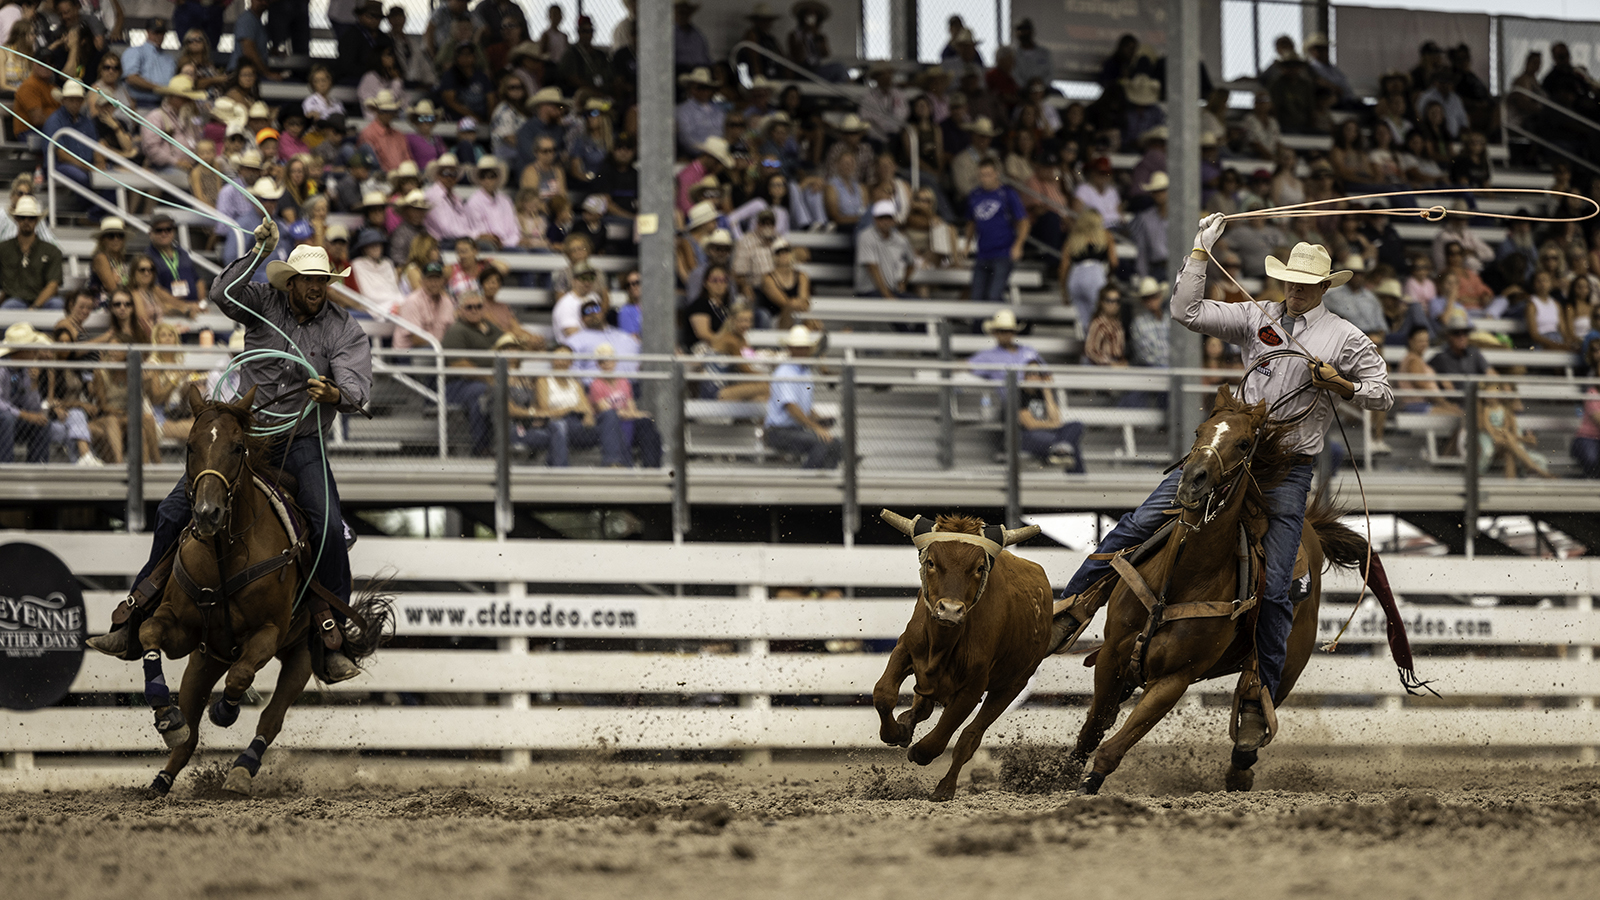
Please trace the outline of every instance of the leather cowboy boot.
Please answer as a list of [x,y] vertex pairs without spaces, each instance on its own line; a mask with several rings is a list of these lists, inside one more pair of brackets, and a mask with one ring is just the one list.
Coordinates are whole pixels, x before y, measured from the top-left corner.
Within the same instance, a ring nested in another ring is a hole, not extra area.
[[1255,700],[1243,700],[1240,704],[1239,721],[1234,750],[1246,752],[1258,750],[1266,744],[1269,731],[1267,718],[1262,704]]
[[135,642],[137,628],[158,606],[176,561],[177,543],[156,565],[149,576],[132,589],[127,597],[113,610],[111,628],[106,634],[87,639],[86,645],[95,650],[116,657],[131,660],[137,658]]
[[328,602],[321,596],[320,585],[314,585],[312,604],[312,620],[315,631],[321,641],[325,684],[335,684],[354,678],[361,671],[343,651],[343,634]]
[[1047,655],[1065,653],[1071,648],[1087,628],[1099,604],[1084,602],[1087,597],[1093,597],[1097,593],[1092,590],[1083,594],[1075,595],[1056,601],[1053,608],[1050,642]]

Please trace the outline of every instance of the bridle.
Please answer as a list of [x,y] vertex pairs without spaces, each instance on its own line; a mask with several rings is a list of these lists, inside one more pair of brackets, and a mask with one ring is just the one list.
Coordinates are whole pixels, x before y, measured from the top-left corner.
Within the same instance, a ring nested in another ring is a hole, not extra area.
[[[191,509],[195,500],[200,482],[207,476],[212,476],[221,481],[227,502],[225,513],[230,519],[233,507],[234,494],[238,486],[243,480],[243,475],[250,470],[250,452],[247,444],[242,450],[242,459],[239,472],[234,478],[230,478],[218,469],[206,468],[189,480],[186,492],[186,496]],[[222,414],[221,410],[207,410],[218,415]],[[198,427],[199,420],[197,416],[194,427]]]
[[[959,532],[937,532],[932,522],[919,515],[913,521],[912,545],[918,550],[919,570],[919,580],[923,577],[929,551],[935,543],[959,542],[976,546],[983,550],[985,555],[977,591],[967,609],[969,613],[983,597],[997,556],[1003,551],[1003,529],[997,525],[985,525],[983,536]],[[935,614],[925,580],[918,599],[931,615]]]
[[1251,438],[1250,449],[1231,466],[1224,466],[1223,461],[1213,442],[1193,449],[1179,465],[1185,465],[1200,454],[1209,454],[1222,469],[1215,486],[1209,490],[1201,502],[1185,504],[1180,501],[1178,505],[1188,512],[1200,509],[1200,520],[1194,524],[1180,516],[1178,521],[1191,530],[1196,531],[1213,521],[1230,500],[1235,489],[1249,473],[1251,464],[1260,442],[1259,429]]

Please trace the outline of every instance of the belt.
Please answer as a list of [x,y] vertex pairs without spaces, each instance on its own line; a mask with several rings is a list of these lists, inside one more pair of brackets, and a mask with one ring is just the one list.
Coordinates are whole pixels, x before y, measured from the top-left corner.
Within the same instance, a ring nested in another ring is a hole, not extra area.
[[1315,461],[1315,457],[1305,454],[1294,454],[1291,458],[1295,466],[1304,465],[1312,465]]

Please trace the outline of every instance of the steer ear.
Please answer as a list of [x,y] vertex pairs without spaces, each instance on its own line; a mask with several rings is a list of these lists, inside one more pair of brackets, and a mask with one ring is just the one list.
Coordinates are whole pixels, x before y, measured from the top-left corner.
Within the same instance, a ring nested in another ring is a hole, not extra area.
[[1028,540],[1042,533],[1039,525],[1030,525],[1025,527],[1016,529],[1005,529],[1003,534],[1002,547],[1020,543]]

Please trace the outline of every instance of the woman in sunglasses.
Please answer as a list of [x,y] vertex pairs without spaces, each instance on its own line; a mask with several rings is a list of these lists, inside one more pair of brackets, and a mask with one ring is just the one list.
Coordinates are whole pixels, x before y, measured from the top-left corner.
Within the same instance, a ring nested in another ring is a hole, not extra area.
[[439,113],[431,101],[422,98],[410,110],[410,117],[415,132],[405,136],[412,158],[419,168],[425,168],[445,153],[447,148],[443,139],[434,135],[434,130],[438,121]]
[[[104,133],[108,127],[115,127],[124,135],[130,135],[135,129],[134,122],[126,108],[138,108],[126,87],[121,61],[114,55],[109,54],[101,60],[97,78],[88,92],[87,104],[90,114],[100,128],[102,141],[108,136]],[[120,106],[105,98],[109,97],[124,105]],[[115,144],[108,144],[114,149],[121,149]]]

